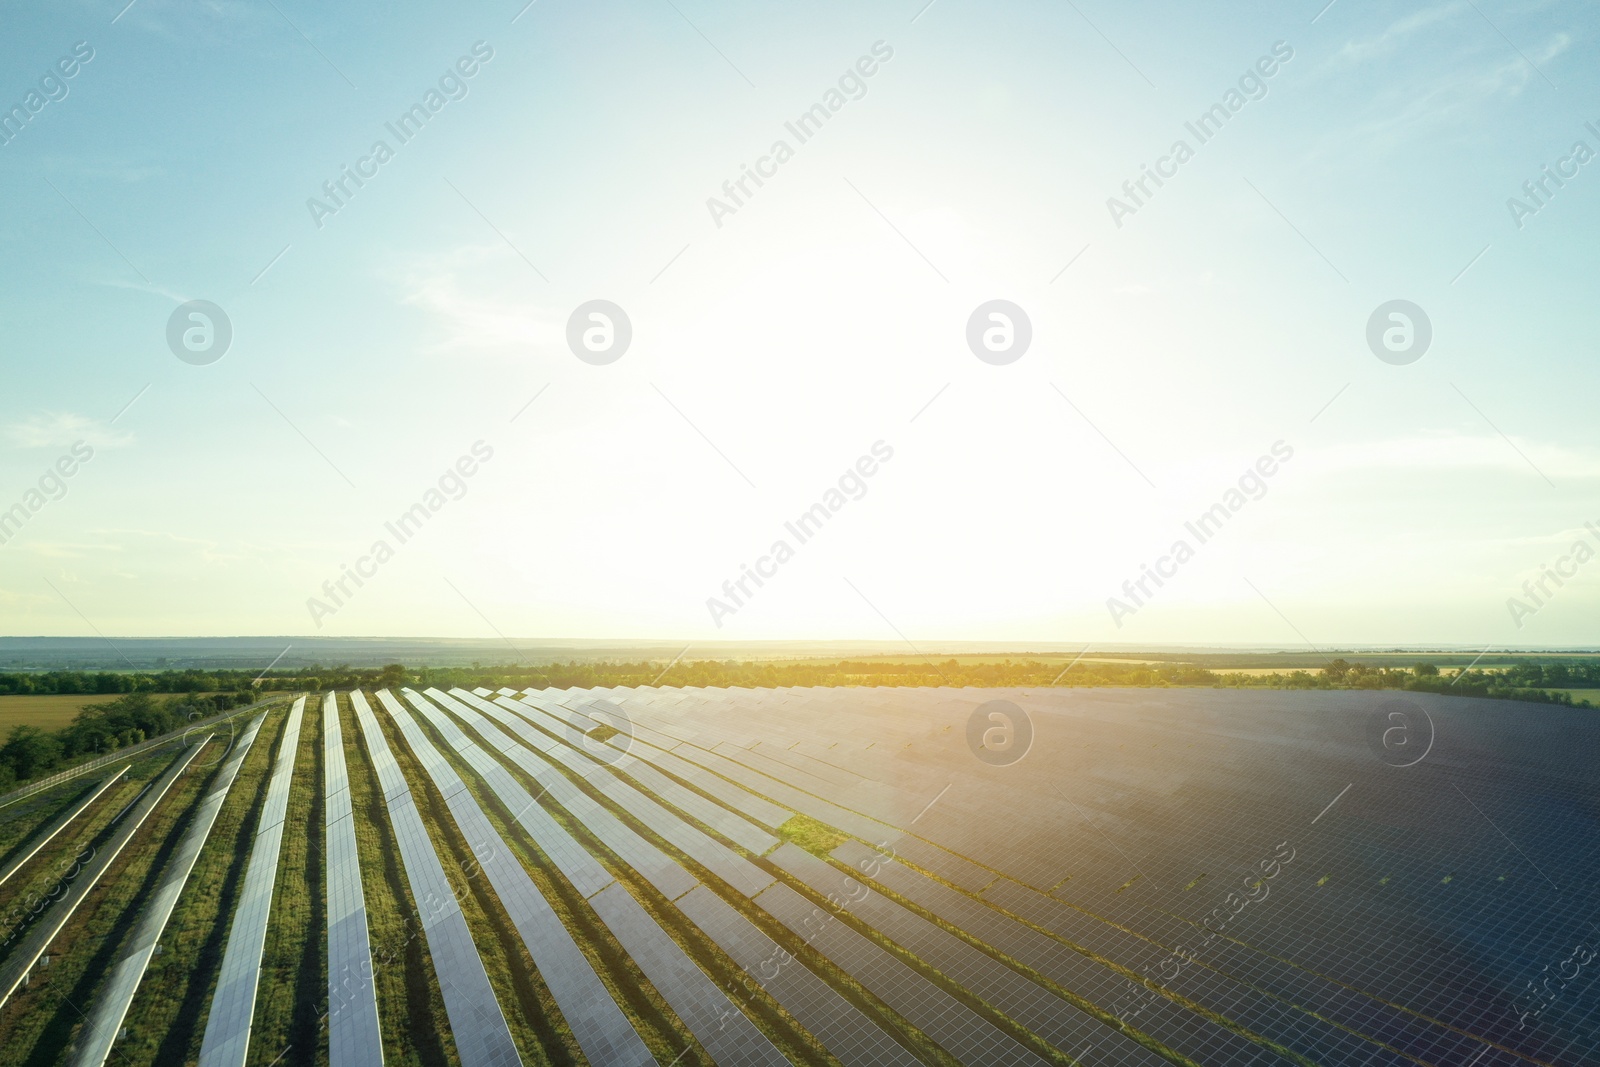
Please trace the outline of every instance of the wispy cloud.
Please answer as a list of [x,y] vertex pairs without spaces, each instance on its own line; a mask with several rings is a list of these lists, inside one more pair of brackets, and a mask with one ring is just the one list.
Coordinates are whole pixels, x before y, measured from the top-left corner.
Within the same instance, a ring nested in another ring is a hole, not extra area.
[[1573,36],[1564,30],[1505,29],[1514,39],[1538,42],[1511,47],[1463,0],[1452,0],[1405,15],[1373,36],[1352,38],[1313,72],[1312,80],[1325,85],[1336,81],[1349,89],[1365,83],[1378,87],[1354,112],[1351,123],[1332,126],[1321,155],[1344,154],[1353,142],[1369,147],[1407,143],[1423,129],[1456,126],[1480,119],[1486,106],[1518,98],[1532,83],[1541,82],[1541,71],[1573,47]]
[[132,434],[114,429],[107,422],[68,412],[50,412],[36,415],[10,424],[4,428],[5,439],[14,447],[20,449],[65,448],[80,439],[97,448],[116,448],[131,444],[134,439]]
[[1355,67],[1392,54],[1422,31],[1448,21],[1458,15],[1470,13],[1470,7],[1462,0],[1436,5],[1412,13],[1392,23],[1379,34],[1367,38],[1347,41],[1326,64],[1335,69]]
[[421,351],[433,354],[453,354],[564,345],[564,324],[560,315],[518,294],[505,280],[507,276],[520,277],[528,269],[501,246],[476,245],[411,265],[398,280],[405,303],[426,312],[437,321],[437,335],[423,344]]

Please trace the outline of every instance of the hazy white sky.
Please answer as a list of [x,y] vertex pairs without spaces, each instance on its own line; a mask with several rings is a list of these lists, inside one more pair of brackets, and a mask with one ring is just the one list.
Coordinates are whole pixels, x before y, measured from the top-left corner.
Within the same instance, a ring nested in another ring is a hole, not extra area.
[[[434,13],[367,6],[140,3],[14,13],[0,47],[0,104],[23,108],[0,152],[4,397],[0,413],[0,509],[21,506],[0,552],[0,631],[18,634],[282,634],[1174,642],[1593,644],[1600,566],[1572,556],[1576,540],[1600,551],[1600,465],[1593,300],[1600,179],[1595,14],[1578,2],[1397,4],[1165,4],[771,3],[462,4]],[[568,317],[595,298],[625,309],[633,340],[618,360],[595,366],[568,349]],[[968,348],[968,316],[995,298],[1025,310],[1033,339],[1020,359],[995,366]],[[1425,310],[1433,340],[1414,363],[1381,361],[1367,343],[1369,316],[1396,298]],[[168,347],[168,318],[190,299],[221,306],[233,335],[221,359],[194,365]],[[878,444],[893,456],[848,479],[823,529],[803,543],[788,528]],[[788,150],[730,214],[707,204],[783,140]],[[834,89],[837,110],[804,144],[787,126]],[[1203,543],[1184,524],[1232,502],[1225,527]],[[426,127],[403,142],[386,124],[431,101]],[[424,528],[403,543],[385,524],[432,502]],[[46,475],[81,440],[94,451],[65,478]],[[1293,455],[1228,495],[1275,445]],[[1219,103],[1228,119],[1203,140],[1189,126]],[[470,476],[441,477],[480,441]],[[1148,563],[1170,577],[1126,594]],[[765,585],[723,591],[759,563]],[[323,592],[359,563],[366,584]],[[1571,575],[1532,589],[1546,563]]]

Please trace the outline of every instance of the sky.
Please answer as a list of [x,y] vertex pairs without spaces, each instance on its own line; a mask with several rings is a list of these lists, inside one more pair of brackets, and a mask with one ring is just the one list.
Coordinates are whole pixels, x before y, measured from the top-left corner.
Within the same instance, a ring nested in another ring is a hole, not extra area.
[[1600,18],[1577,2],[1356,3],[742,3],[679,0],[391,5],[114,0],[11,11],[0,47],[1,149],[0,633],[74,636],[278,634],[927,641],[1592,646],[1600,641],[1600,435],[1593,289],[1600,204]]

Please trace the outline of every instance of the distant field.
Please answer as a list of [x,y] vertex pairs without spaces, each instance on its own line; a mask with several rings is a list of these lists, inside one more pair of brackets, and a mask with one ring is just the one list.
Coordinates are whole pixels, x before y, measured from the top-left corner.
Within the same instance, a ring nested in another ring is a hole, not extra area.
[[877,654],[854,656],[805,657],[786,661],[801,664],[832,665],[842,662],[882,664],[904,664],[925,669],[930,660],[941,663],[952,659],[964,666],[1029,661],[1067,664],[1076,661],[1086,663],[1114,663],[1126,665],[1157,665],[1161,660],[1133,657],[1120,657],[1105,655],[1082,655],[1072,652],[1020,652],[1000,654],[962,654],[928,653],[926,657],[910,656],[902,654]]
[[0,696],[0,738],[4,737],[16,725],[32,725],[47,730],[56,730],[68,725],[83,706],[115,699],[115,695],[89,694],[21,696]]
[[[24,724],[37,726],[46,730],[55,730],[69,725],[80,709],[89,704],[104,703],[117,699],[118,694],[73,694],[69,695],[30,695],[24,696],[0,695],[0,741],[4,738],[14,726]],[[151,694],[158,701],[168,699],[171,694]],[[266,693],[262,697],[282,696],[288,694]]]

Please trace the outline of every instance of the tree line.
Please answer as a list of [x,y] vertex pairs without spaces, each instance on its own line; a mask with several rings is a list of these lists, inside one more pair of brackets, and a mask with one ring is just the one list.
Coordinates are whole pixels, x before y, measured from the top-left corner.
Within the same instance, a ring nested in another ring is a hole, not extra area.
[[1369,665],[1336,658],[1318,671],[1296,670],[1262,675],[1204,669],[1193,664],[1080,661],[1067,665],[1028,658],[966,663],[950,658],[895,661],[686,661],[665,666],[654,661],[412,667],[394,663],[380,668],[314,666],[274,670],[258,677],[247,671],[78,672],[62,671],[0,675],[0,693],[119,693],[115,700],[86,706],[69,726],[51,733],[32,726],[16,726],[0,750],[0,791],[105,752],[182,728],[190,720],[249,704],[266,692],[316,692],[330,689],[429,688],[586,688],[632,686],[718,687],[939,686],[962,687],[1206,687],[1292,689],[1390,689],[1573,705],[1566,688],[1600,687],[1600,662],[1520,663],[1505,670],[1445,669],[1423,662],[1408,668]]
[[14,726],[0,750],[0,791],[145,740],[182,729],[190,722],[253,703],[255,696],[250,690],[206,696],[188,695],[175,696],[159,701],[147,692],[128,693],[107,702],[85,706],[68,726],[51,732],[26,724]]
[[245,671],[187,669],[154,672],[86,671],[57,670],[41,672],[0,672],[0,695],[84,695],[140,693],[197,693],[248,689],[253,687],[254,673]]

